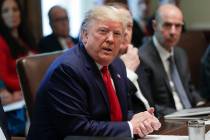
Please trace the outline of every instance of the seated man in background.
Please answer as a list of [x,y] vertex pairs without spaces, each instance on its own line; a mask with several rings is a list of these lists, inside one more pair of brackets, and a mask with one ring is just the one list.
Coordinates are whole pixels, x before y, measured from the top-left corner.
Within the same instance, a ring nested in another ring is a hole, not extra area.
[[69,18],[66,10],[63,8],[59,6],[54,6],[49,10],[48,15],[49,19],[49,23],[53,32],[53,33],[41,39],[38,45],[38,49],[39,53],[42,53],[56,51],[65,49],[73,47],[74,45],[78,43],[78,40],[74,38],[69,35],[70,30],[69,23]]
[[54,140],[60,140],[69,135],[86,136],[94,136],[131,137],[135,135],[142,137],[154,131],[159,129],[161,125],[157,118],[153,115],[154,109],[150,109],[147,111],[136,114],[135,115],[128,110],[128,90],[126,72],[123,62],[117,57],[122,43],[125,29],[124,17],[116,8],[109,6],[100,6],[88,11],[82,23],[80,36],[81,40],[78,46],[71,48],[61,56],[57,58],[48,70],[47,74],[43,80],[37,94],[35,107],[27,140],[47,139]]
[[146,66],[145,70],[151,83],[153,97],[157,111],[159,114],[163,115],[171,113],[181,109],[195,107],[203,104],[204,102],[197,92],[195,91],[194,87],[191,82],[190,73],[186,54],[182,48],[175,47],[180,38],[183,24],[183,15],[180,9],[174,5],[170,4],[162,4],[158,9],[155,18],[153,22],[154,34],[152,38],[140,48],[139,55],[140,55],[140,59]]

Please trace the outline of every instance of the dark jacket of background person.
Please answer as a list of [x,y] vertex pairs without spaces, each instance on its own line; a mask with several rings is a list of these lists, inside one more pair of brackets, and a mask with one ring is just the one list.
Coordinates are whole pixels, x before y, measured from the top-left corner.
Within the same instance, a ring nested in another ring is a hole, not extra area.
[[[145,65],[142,61],[141,63],[138,67],[135,72],[138,76],[138,77],[137,81],[140,89],[141,89],[141,92],[143,95],[147,100],[150,106],[155,108],[155,105],[153,100],[152,91],[151,85],[147,75],[148,73],[145,72]],[[132,103],[132,108],[135,114],[136,113],[141,112],[147,110],[146,107],[142,101],[137,97],[135,93],[137,90],[133,83],[129,82],[128,81],[129,85],[129,91]],[[157,111],[155,111],[155,115],[158,116]]]
[[[0,127],[2,130],[7,140],[10,140],[10,138],[9,134],[7,121],[5,113],[1,104],[1,98],[0,101]],[[5,88],[5,87],[2,81],[0,79],[0,90],[4,88]]]
[[7,140],[10,140],[9,131],[8,133],[8,129],[7,126],[8,128],[7,124],[7,120],[4,112],[3,109],[2,105],[0,103],[0,127],[2,130]]
[[131,135],[129,126],[127,120],[131,117],[132,113],[130,114],[128,110],[127,91],[128,93],[127,84],[127,79],[124,63],[119,59],[114,60],[109,66],[110,72],[112,76],[116,91],[122,111],[123,121],[121,122],[111,122],[109,105],[106,91],[100,71],[95,62],[87,53],[82,43],[81,44],[70,49],[55,61],[50,67],[38,91],[30,129],[29,128],[28,140],[47,139],[54,140],[63,138],[69,135],[73,135],[106,136],[115,136],[128,137]]
[[204,55],[202,58],[201,63],[201,84],[200,91],[201,89],[201,94],[205,99],[210,100],[210,46],[208,46]]
[[131,42],[134,46],[135,47],[139,48],[142,44],[143,40],[143,39],[145,36],[144,32],[142,30],[136,20],[133,20],[133,29],[131,30],[133,30],[132,34],[132,38]]
[[[169,84],[169,80],[167,74],[161,61],[161,59],[151,38],[150,40],[141,47],[139,52],[140,58],[145,64],[146,68],[145,67],[145,72],[147,73],[150,83],[151,81],[151,86],[153,98],[157,112],[163,115],[171,113],[176,111],[175,104],[173,98],[171,89]],[[175,62],[177,66],[178,71],[185,90],[190,101],[193,107],[195,107],[198,102],[202,100],[198,93],[195,90],[193,85],[192,85],[189,68],[188,65],[188,60],[186,54],[183,50],[183,49],[176,47],[174,47],[174,52]]]
[[[64,50],[63,49],[61,45],[58,40],[58,37],[54,34],[53,33],[41,39],[38,45],[38,52],[41,53],[51,52],[60,50]],[[69,36],[75,45],[76,44],[78,43],[78,39],[74,38],[70,36]]]

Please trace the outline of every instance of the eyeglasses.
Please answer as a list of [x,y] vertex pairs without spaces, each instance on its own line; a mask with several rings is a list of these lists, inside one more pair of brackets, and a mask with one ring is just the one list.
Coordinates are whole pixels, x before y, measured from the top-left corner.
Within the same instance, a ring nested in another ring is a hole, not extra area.
[[66,15],[65,17],[59,17],[54,19],[53,21],[56,22],[66,22],[67,21],[68,23],[69,19]]

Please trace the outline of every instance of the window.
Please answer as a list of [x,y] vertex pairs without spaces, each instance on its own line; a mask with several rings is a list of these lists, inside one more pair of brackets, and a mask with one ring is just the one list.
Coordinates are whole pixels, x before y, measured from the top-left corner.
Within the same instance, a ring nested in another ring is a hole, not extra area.
[[70,18],[70,33],[73,37],[77,37],[78,35],[79,30],[81,21],[81,11],[80,13],[81,6],[80,1],[82,0],[42,0],[42,4],[41,2],[42,8],[42,22],[43,36],[45,36],[51,33],[52,31],[49,24],[48,16],[48,12],[51,7],[55,5],[59,5],[63,7],[67,10],[69,18]]

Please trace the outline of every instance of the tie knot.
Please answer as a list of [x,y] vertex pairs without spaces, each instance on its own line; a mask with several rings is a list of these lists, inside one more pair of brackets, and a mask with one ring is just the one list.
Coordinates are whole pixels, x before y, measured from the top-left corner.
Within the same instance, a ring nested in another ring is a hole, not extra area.
[[103,66],[101,70],[102,73],[107,73],[108,71],[108,66]]
[[175,62],[174,61],[174,59],[173,55],[172,55],[168,57],[168,61],[171,63]]

